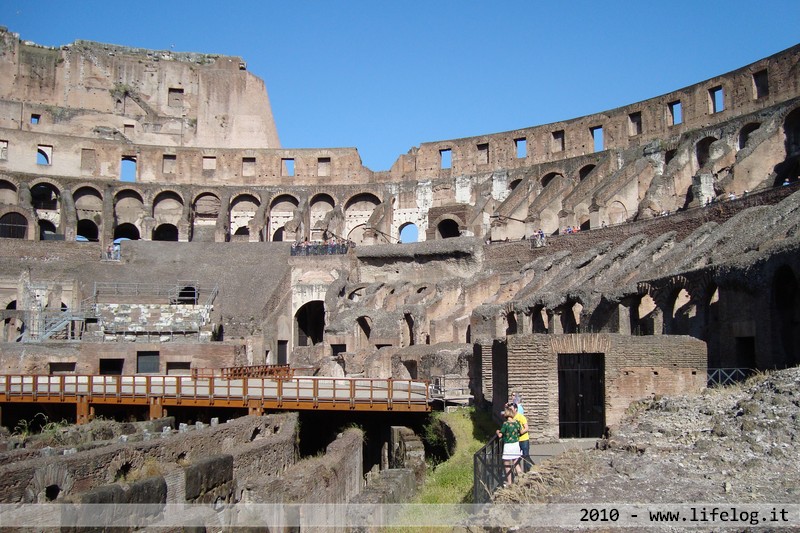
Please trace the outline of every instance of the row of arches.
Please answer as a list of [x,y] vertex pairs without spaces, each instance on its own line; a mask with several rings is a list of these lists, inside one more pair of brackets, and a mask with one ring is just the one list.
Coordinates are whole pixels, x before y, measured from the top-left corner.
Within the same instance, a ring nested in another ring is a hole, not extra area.
[[[706,277],[691,282],[680,275],[661,287],[655,287],[647,283],[641,284],[639,293],[616,301],[603,300],[591,310],[586,310],[580,300],[569,300],[553,308],[540,305],[503,311],[497,324],[496,336],[526,333],[568,334],[573,333],[621,333],[633,335],[684,335],[707,341],[710,367],[767,368],[800,365],[800,331],[796,326],[800,321],[800,283],[794,270],[788,264],[777,268],[763,294],[748,295],[745,304],[741,292],[736,289],[724,290]],[[765,328],[758,328],[761,312],[739,313],[742,305],[754,309],[763,309],[768,316],[764,318]],[[732,316],[739,320],[737,331],[729,331]]]
[[[289,193],[280,194],[271,199],[268,205],[263,204],[259,194],[251,191],[243,192],[232,197],[224,209],[225,200],[214,191],[202,191],[187,204],[187,200],[179,191],[163,190],[153,194],[151,200],[137,190],[125,188],[116,192],[113,196],[114,238],[166,240],[178,240],[182,225],[198,231],[206,227],[216,228],[222,222],[231,236],[248,236],[258,231],[257,240],[283,241],[286,223],[305,217],[301,222],[312,228],[323,226],[333,210],[339,208],[332,195],[325,193],[314,194],[304,206],[298,197]],[[78,187],[68,200],[56,184],[50,180],[38,180],[30,186],[30,202],[37,215],[40,238],[45,239],[64,227],[64,210],[74,206],[78,240],[96,241],[100,238],[103,219],[105,198],[99,189],[89,185]],[[347,237],[356,242],[360,242],[368,221],[382,201],[372,193],[362,192],[353,195],[345,201],[341,209],[344,226],[336,237]],[[27,222],[19,212],[0,221],[7,229],[2,236],[16,238],[26,238]],[[20,189],[10,180],[0,179],[0,204],[19,205],[21,199]],[[410,242],[408,231],[417,229],[414,224],[406,223],[400,229],[406,242]]]

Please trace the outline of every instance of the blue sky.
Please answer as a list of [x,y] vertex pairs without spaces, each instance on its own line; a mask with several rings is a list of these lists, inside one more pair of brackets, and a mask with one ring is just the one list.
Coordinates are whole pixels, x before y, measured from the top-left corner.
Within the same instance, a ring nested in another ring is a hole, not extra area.
[[57,46],[81,39],[153,49],[168,49],[242,56],[251,72],[265,80],[283,148],[357,147],[365,165],[374,170],[388,170],[399,155],[424,142],[493,133],[573,118],[650,98],[740,67],[800,42],[800,0],[657,1],[453,1],[449,0],[255,1],[208,2],[204,0],[160,2],[38,1],[0,0],[0,24],[39,44]]

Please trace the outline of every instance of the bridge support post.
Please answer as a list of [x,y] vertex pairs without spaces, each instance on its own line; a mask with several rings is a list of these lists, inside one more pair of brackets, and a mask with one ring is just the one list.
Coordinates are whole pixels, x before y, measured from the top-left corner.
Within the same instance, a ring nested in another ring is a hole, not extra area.
[[152,420],[162,418],[166,415],[166,411],[162,406],[160,398],[152,398],[149,407],[149,419]]
[[79,397],[76,406],[76,423],[80,425],[88,423],[92,417],[92,410],[89,403],[88,398],[84,397]]
[[263,406],[260,401],[250,400],[248,403],[248,414],[254,416],[260,416],[264,414],[264,410]]

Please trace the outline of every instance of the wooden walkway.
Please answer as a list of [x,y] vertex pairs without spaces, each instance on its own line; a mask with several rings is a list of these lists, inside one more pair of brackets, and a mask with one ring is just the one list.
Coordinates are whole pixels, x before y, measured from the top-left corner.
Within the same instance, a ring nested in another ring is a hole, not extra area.
[[149,406],[150,419],[163,417],[168,406],[247,408],[250,414],[261,414],[266,410],[326,410],[412,412],[426,412],[430,410],[428,383],[423,381],[384,379],[316,377],[250,377],[234,378],[214,376],[120,375],[14,375],[0,375],[0,404],[17,403],[70,403],[76,405],[76,421],[80,424],[92,419],[94,405]]

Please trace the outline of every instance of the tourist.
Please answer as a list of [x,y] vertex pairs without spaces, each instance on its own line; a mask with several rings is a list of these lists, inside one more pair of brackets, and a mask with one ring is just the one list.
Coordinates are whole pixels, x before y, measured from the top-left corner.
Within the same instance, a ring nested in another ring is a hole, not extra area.
[[524,415],[524,410],[521,403],[521,396],[518,394],[514,394],[514,402],[510,404],[515,414],[514,419],[521,425],[521,433],[519,438],[519,442],[522,465],[522,470],[523,472],[527,471],[528,465],[531,464],[530,457],[530,450],[529,431],[527,419]]
[[522,427],[515,419],[515,413],[512,407],[506,407],[503,412],[505,421],[501,427],[496,433],[503,443],[503,452],[502,456],[504,464],[506,476],[506,484],[511,484],[513,477],[513,472],[516,470],[519,474],[519,462],[521,455],[519,440],[522,431]]
[[788,177],[786,177],[782,185],[785,186],[786,186],[790,185],[790,181]]
[[109,244],[107,248],[107,258],[108,260],[112,260],[113,258],[113,245],[111,244]]

